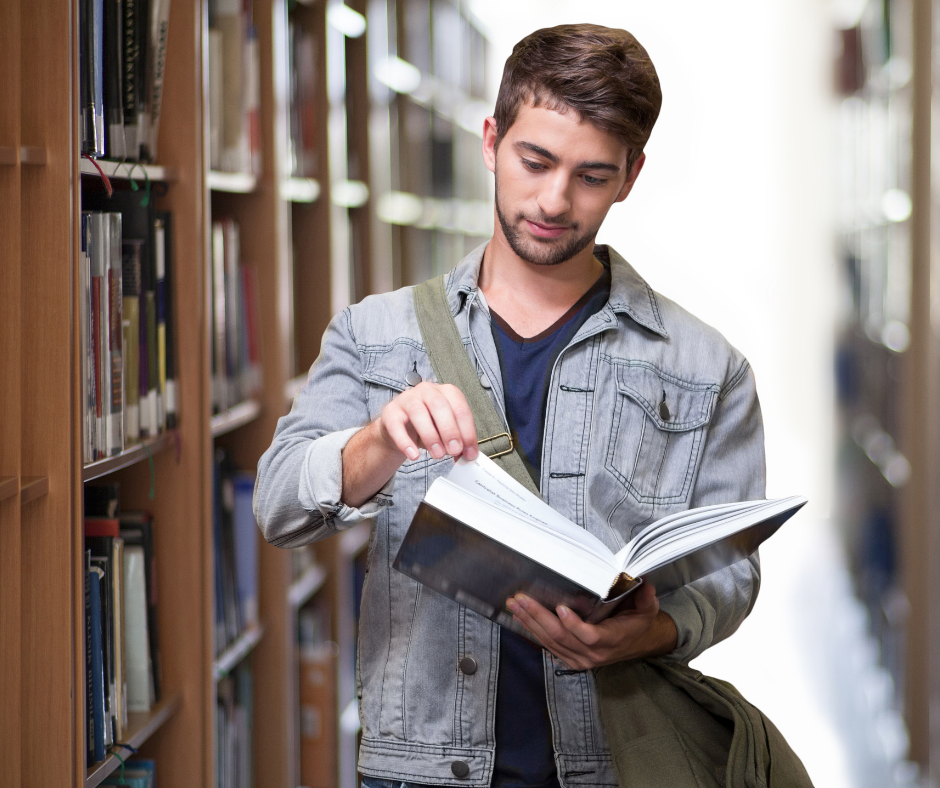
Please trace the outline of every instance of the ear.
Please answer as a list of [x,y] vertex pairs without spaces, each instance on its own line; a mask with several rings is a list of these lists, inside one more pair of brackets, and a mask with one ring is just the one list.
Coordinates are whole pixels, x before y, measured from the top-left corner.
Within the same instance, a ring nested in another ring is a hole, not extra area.
[[490,171],[495,173],[496,161],[496,150],[497,128],[495,118],[491,116],[486,118],[484,122],[482,150],[483,158],[485,165]]
[[626,199],[633,187],[645,163],[646,157],[645,153],[641,153],[634,163],[628,176],[624,184],[615,201],[620,202]]

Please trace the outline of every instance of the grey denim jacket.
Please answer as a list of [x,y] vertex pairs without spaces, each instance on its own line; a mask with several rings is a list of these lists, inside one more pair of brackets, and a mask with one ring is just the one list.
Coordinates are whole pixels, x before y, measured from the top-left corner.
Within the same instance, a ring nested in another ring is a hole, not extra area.
[[[272,444],[259,462],[254,504],[257,521],[270,544],[290,548],[321,539],[370,518],[372,530],[360,620],[357,682],[362,730],[359,769],[368,776],[435,785],[489,786],[494,762],[494,718],[499,649],[497,625],[390,568],[414,512],[432,481],[451,469],[452,459],[433,460],[426,452],[406,463],[374,498],[356,510],[341,502],[342,451],[349,438],[407,386],[406,375],[416,370],[424,380],[435,380],[415,316],[411,287],[367,298],[336,316],[325,333],[321,352],[289,414],[280,420]],[[555,362],[547,397],[540,486],[544,500],[616,551],[642,526],[670,513],[703,505],[764,497],[765,471],[762,423],[753,375],[746,360],[720,334],[650,288],[626,261],[607,247],[597,246],[594,253],[612,267],[610,301],[584,324]],[[563,786],[616,786],[616,779],[599,712],[593,672],[575,671],[543,651],[548,704],[559,780]],[[759,588],[759,563],[756,555],[661,598],[661,608],[676,621],[679,645],[669,658],[685,662],[733,633],[752,608]],[[485,301],[476,285],[485,243],[449,273],[446,282],[449,302],[465,346],[498,410],[505,416],[502,380]],[[461,661],[469,655],[476,670],[462,672]]]

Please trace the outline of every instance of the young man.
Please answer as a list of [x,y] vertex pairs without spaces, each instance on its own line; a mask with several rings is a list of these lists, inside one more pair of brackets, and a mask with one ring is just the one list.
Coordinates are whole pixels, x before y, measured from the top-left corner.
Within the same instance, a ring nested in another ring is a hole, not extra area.
[[[646,52],[627,31],[577,24],[536,31],[518,44],[506,64],[494,115],[485,122],[482,156],[496,177],[496,223],[493,238],[458,264],[446,279],[449,302],[465,347],[548,503],[616,550],[641,526],[669,513],[700,505],[764,497],[763,433],[753,378],[746,360],[713,330],[652,290],[625,260],[593,239],[612,205],[627,198],[644,164],[643,150],[662,103],[658,79]],[[760,575],[756,556],[657,600],[653,588],[642,592],[636,608],[592,627],[564,608],[551,611],[520,595],[508,604],[544,650],[390,568],[404,534],[431,480],[449,471],[456,456],[476,457],[478,435],[461,391],[435,382],[415,315],[411,288],[366,299],[333,319],[307,383],[260,462],[255,501],[257,520],[270,543],[288,548],[317,540],[369,518],[374,522],[359,633],[360,769],[369,788],[409,785],[528,786],[612,786],[617,784],[599,715],[592,667],[656,654],[684,662],[734,632],[755,602]]]

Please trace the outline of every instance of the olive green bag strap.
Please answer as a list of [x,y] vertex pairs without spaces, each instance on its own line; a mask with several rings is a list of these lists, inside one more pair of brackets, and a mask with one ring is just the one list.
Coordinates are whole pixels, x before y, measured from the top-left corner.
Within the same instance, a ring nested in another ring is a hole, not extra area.
[[537,496],[539,491],[515,447],[507,429],[484,388],[465,348],[450,309],[442,275],[414,287],[414,304],[419,325],[427,352],[438,382],[455,385],[462,391],[471,409],[481,451],[492,459],[516,480]]

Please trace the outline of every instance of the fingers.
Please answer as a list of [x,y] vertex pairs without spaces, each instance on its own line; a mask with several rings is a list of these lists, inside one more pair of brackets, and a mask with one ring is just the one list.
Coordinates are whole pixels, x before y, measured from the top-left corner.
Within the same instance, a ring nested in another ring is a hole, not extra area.
[[471,411],[461,391],[456,386],[422,383],[397,397],[383,410],[381,421],[395,447],[413,461],[419,456],[419,448],[425,448],[435,460],[448,455],[457,457],[463,454],[472,460],[477,456],[476,434]]

